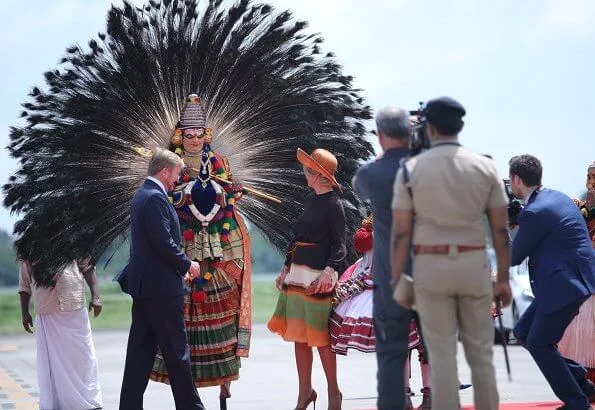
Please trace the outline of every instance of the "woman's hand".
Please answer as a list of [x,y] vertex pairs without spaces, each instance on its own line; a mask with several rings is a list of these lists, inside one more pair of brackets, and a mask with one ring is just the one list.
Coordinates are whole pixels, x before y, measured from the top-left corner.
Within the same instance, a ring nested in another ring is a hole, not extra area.
[[285,279],[289,271],[289,269],[285,266],[284,266],[279,273],[275,279],[275,284],[277,289],[280,291],[282,290]]
[[338,278],[338,274],[334,270],[334,269],[330,267],[326,267],[318,279],[314,289],[313,293],[318,294],[322,294],[331,293],[337,282]]

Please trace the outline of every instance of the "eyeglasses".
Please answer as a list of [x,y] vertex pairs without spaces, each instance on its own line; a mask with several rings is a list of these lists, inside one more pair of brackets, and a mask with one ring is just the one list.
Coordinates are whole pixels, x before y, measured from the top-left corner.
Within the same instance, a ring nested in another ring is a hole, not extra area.
[[188,139],[188,140],[196,138],[200,139],[204,137],[204,130],[203,132],[195,134],[185,134],[183,135],[184,139]]

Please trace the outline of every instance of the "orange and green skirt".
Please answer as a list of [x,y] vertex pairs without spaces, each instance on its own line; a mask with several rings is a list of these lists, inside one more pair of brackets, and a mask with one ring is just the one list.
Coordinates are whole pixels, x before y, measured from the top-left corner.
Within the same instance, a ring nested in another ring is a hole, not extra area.
[[301,266],[292,265],[285,281],[284,290],[280,292],[275,311],[267,326],[270,331],[278,334],[286,341],[292,342],[305,343],[312,347],[326,346],[330,344],[329,323],[332,296],[327,294],[323,295],[306,295],[305,290],[314,279],[304,281],[304,270],[309,271],[306,276],[320,275],[321,271],[317,271]]

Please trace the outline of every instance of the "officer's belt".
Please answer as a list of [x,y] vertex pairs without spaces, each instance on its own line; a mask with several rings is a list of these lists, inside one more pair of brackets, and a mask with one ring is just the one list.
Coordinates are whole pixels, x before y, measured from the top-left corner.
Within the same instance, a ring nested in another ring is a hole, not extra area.
[[485,249],[485,246],[458,245],[414,245],[413,250],[414,254],[449,254],[451,247],[454,247],[459,253],[464,252],[475,251]]

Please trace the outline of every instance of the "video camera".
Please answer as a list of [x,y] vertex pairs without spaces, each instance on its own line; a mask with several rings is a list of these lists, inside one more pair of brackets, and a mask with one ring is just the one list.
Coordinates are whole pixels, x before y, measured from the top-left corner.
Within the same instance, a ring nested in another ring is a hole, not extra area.
[[518,216],[523,209],[523,205],[522,205],[521,201],[514,197],[511,188],[510,184],[510,180],[504,178],[505,191],[509,201],[508,208],[507,206],[509,223],[511,225],[518,225]]
[[423,151],[430,148],[430,142],[426,132],[427,120],[424,114],[424,103],[420,101],[418,110],[414,111],[409,111],[409,115],[417,117],[417,122],[413,125],[412,134],[409,143],[410,157],[417,155]]

